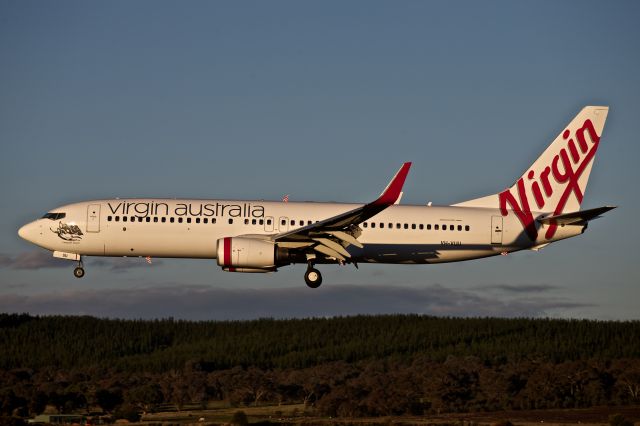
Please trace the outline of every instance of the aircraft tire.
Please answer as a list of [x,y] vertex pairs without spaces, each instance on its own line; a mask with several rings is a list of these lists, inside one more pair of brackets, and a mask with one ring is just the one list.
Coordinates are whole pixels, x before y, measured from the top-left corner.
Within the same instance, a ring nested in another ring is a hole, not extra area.
[[314,268],[308,268],[304,276],[307,286],[311,288],[318,288],[322,283],[322,277],[321,272]]
[[78,278],[82,278],[85,274],[85,272],[83,268],[81,267],[76,267],[73,272],[75,277]]

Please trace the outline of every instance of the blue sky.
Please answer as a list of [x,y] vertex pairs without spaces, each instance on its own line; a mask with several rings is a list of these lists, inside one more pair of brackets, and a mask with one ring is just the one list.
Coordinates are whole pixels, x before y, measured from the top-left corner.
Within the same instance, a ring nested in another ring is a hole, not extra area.
[[[449,315],[545,316],[608,319],[639,319],[640,288],[637,220],[640,146],[637,135],[640,97],[640,2],[551,1],[257,2],[0,1],[0,311],[95,315],[133,318],[170,316],[195,319],[315,316],[402,312]],[[364,265],[360,268],[323,266],[324,284],[319,290],[308,290],[302,280],[304,265],[285,268],[272,275],[223,273],[212,260],[159,260],[150,266],[140,259],[100,259],[87,262],[87,275],[80,281],[72,276],[73,263],[53,259],[17,237],[17,228],[54,207],[79,200],[116,197],[165,197],[277,199],[367,202],[378,194],[403,161],[414,161],[404,191],[403,204],[448,204],[499,191],[512,183],[584,105],[609,105],[611,109],[583,205],[586,209],[610,203],[621,207],[592,223],[586,234],[542,250],[471,262],[430,266]]]

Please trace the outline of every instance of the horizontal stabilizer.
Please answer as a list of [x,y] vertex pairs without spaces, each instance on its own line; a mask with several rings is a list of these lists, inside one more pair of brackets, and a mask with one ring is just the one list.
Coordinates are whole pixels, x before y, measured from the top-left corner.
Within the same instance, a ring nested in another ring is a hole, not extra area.
[[573,212],[550,216],[538,219],[538,222],[545,224],[554,224],[564,225],[584,223],[597,218],[608,211],[617,207],[615,206],[603,206],[603,207]]

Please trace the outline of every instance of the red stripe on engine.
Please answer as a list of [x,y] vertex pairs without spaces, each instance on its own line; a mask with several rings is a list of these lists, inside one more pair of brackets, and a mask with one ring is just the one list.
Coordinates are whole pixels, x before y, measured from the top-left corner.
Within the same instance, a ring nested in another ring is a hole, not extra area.
[[230,267],[232,263],[231,254],[232,250],[231,249],[231,238],[229,237],[225,237],[224,240],[224,257],[223,262],[225,266]]

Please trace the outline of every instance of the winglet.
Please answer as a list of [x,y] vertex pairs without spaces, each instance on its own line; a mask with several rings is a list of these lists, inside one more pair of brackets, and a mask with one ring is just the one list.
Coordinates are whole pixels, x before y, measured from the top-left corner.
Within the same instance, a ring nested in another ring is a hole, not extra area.
[[402,189],[412,163],[410,162],[405,162],[398,171],[377,200],[370,204],[375,205],[384,205],[389,206],[394,204],[398,199],[402,193]]

